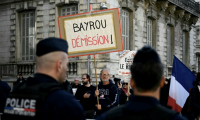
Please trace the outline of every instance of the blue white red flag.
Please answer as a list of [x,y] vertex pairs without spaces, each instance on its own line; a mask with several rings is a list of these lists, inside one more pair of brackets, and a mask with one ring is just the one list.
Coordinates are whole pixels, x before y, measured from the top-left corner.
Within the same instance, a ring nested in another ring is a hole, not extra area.
[[185,103],[188,96],[189,96],[190,88],[194,87],[193,86],[193,82],[196,78],[195,74],[191,72],[191,70],[186,67],[176,56],[174,56],[172,72],[170,86],[168,101],[168,106],[171,106],[173,110],[178,111],[176,112],[181,112],[182,109]]

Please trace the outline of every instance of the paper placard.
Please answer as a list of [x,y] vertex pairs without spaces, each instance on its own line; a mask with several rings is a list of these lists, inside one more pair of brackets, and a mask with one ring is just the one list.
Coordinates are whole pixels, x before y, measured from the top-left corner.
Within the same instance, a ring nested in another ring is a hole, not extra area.
[[77,15],[62,16],[58,18],[59,26],[60,37],[68,41],[69,47],[68,53],[70,58],[71,57],[80,56],[94,54],[100,54],[104,53],[121,51],[123,50],[123,46],[120,21],[118,8],[113,8],[115,9],[110,9],[99,11],[94,11],[86,13],[77,14]]

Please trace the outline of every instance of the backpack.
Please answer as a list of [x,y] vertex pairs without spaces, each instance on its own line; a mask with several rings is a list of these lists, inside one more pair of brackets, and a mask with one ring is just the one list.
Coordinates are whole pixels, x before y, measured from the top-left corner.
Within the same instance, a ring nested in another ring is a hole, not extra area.
[[171,120],[175,117],[174,116],[178,114],[176,111],[171,110],[164,107],[159,104],[154,107],[146,111],[141,112],[137,112],[129,111],[125,108],[125,105],[122,105],[113,109],[112,111],[108,111],[106,115],[106,119],[104,120]]
[[14,88],[13,92],[11,92],[7,98],[3,114],[2,119],[3,120],[19,119],[20,120],[39,120],[42,115],[42,111],[45,101],[49,94],[57,90],[58,90],[62,89],[60,85],[56,83],[43,83],[31,86],[26,86],[26,82],[22,82],[24,83],[21,83],[17,86]]

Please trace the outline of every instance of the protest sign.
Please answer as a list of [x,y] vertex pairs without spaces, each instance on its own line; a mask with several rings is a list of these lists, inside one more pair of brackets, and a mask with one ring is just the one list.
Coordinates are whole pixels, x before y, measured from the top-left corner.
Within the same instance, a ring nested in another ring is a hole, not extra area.
[[58,21],[59,27],[60,37],[68,41],[69,47],[69,57],[73,57],[87,55],[99,54],[113,52],[118,52],[123,50],[123,46],[120,21],[118,8],[114,8],[112,9],[108,9],[99,11],[95,11],[84,13],[73,15],[64,16],[58,17]]
[[122,51],[124,52],[120,55],[119,67],[119,71],[118,74],[121,75],[130,74],[130,67],[132,64],[133,59],[136,53],[136,51],[124,50],[126,51]]

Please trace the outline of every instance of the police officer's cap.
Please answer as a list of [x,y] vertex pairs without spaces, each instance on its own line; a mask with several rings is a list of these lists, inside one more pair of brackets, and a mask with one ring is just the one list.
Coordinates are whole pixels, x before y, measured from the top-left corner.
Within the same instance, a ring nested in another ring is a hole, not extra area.
[[53,52],[60,51],[64,52],[68,54],[68,45],[67,41],[59,38],[46,38],[46,39],[39,41],[38,45],[37,43],[36,51],[36,55],[39,57],[46,54]]
[[145,46],[139,50],[137,52],[133,60],[133,64],[136,63],[148,63],[146,62],[153,63],[161,63],[161,60],[157,52],[151,47],[147,45]]

